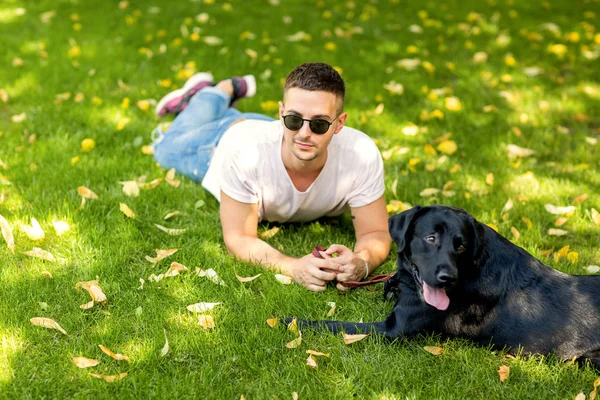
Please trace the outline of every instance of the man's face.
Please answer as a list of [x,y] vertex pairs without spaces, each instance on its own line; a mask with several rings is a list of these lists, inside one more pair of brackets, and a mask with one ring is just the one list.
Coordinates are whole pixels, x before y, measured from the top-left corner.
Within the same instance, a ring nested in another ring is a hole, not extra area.
[[[284,144],[298,160],[305,161],[312,161],[324,154],[334,134],[337,134],[343,127],[346,117],[346,113],[343,113],[338,116],[338,107],[337,98],[334,94],[322,91],[312,91],[296,88],[292,88],[286,91],[283,103],[279,102],[280,110],[280,118],[284,133]],[[284,123],[282,116],[293,114],[305,119],[313,119],[320,118],[328,121],[333,122],[326,133],[322,134],[315,134],[310,128],[308,121],[305,121],[299,131],[293,131],[287,128]]]

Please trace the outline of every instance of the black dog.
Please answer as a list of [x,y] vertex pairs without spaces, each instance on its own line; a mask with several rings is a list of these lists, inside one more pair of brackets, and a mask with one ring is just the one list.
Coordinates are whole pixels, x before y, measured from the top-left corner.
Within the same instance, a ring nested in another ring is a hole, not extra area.
[[334,333],[343,330],[349,333],[374,331],[390,338],[413,335],[422,332],[440,333],[445,337],[464,337],[484,346],[489,344],[514,351],[522,347],[525,353],[547,354],[554,351],[561,359],[590,360],[596,368],[600,368],[600,276],[572,276],[557,271],[547,266],[519,247],[513,244],[463,210],[457,208],[439,205],[427,207],[417,206],[389,219],[389,231],[398,248],[398,267],[394,278],[385,283],[385,298],[398,297],[393,312],[385,321],[372,323],[352,323],[332,321],[298,321],[302,325],[325,327]]

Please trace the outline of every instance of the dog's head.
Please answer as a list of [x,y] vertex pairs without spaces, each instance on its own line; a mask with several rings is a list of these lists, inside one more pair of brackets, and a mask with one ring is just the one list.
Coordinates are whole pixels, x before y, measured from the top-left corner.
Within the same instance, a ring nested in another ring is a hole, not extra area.
[[416,206],[389,219],[389,231],[398,248],[398,267],[406,269],[412,274],[424,301],[428,304],[440,310],[445,310],[449,307],[450,299],[447,294],[457,283],[461,275],[468,272],[479,252],[482,229],[474,218],[464,210],[447,206],[436,205],[425,207]]

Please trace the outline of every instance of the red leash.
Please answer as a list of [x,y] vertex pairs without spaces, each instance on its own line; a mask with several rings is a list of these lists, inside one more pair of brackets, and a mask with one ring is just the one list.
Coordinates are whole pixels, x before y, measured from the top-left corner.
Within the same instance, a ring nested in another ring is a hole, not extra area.
[[[366,281],[357,281],[339,282],[344,286],[351,289],[375,284],[384,282],[392,278],[395,273],[391,273],[389,274],[385,274],[373,275]],[[322,246],[315,246],[312,251],[312,256],[323,259],[325,258],[318,252],[327,250]]]

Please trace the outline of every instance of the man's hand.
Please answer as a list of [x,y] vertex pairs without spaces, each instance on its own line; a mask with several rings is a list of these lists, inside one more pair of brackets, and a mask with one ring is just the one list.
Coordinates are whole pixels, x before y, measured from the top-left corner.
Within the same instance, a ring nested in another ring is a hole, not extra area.
[[313,291],[324,291],[328,282],[336,279],[337,275],[341,270],[339,265],[333,261],[331,257],[325,259],[315,258],[312,253],[294,261],[288,271],[294,281]]
[[[341,282],[356,281],[360,281],[364,279],[367,272],[366,261],[356,253],[345,246],[337,244],[333,244],[325,251],[320,253],[326,258],[339,266],[336,278],[338,282],[337,286],[338,290],[346,290],[347,288],[341,284]],[[337,253],[337,257],[333,257],[333,253]]]

